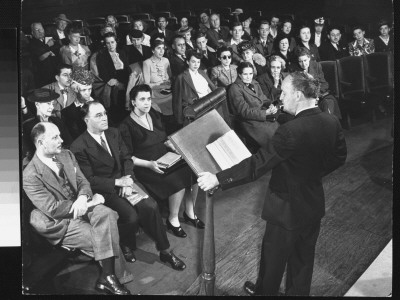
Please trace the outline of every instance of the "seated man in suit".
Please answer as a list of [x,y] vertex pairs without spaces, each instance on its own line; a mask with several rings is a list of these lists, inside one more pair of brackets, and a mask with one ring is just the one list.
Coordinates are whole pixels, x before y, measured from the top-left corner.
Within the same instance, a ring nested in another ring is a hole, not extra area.
[[61,111],[62,120],[66,125],[73,140],[80,136],[82,133],[86,131],[86,124],[83,120],[81,113],[81,107],[86,103],[94,100],[91,96],[92,89],[92,85],[94,81],[94,76],[91,71],[79,69],[72,73],[71,80],[73,81],[73,85],[77,95],[74,103]]
[[272,54],[274,38],[270,35],[269,36],[270,30],[270,26],[268,20],[264,20],[260,22],[258,30],[259,36],[259,37],[253,39],[253,42],[255,46],[257,54],[258,53],[259,53],[265,57],[267,57],[271,55]]
[[319,49],[320,55],[322,61],[335,61],[343,57],[350,56],[346,45],[341,42],[341,28],[337,25],[331,25],[328,30],[327,38],[328,36],[328,41],[322,44]]
[[231,39],[227,42],[227,46],[232,48],[232,63],[236,65],[237,65],[243,60],[240,54],[239,53],[237,46],[239,44],[243,41],[242,38],[244,32],[242,23],[238,22],[233,22],[230,28],[231,30]]
[[52,245],[60,245],[79,249],[99,262],[101,267],[101,273],[96,283],[96,289],[114,294],[127,295],[131,293],[120,282],[126,283],[132,280],[132,275],[124,270],[122,276],[116,276],[117,265],[124,262],[120,261],[119,240],[117,222],[118,216],[116,212],[102,205],[104,198],[98,194],[93,195],[90,185],[81,171],[71,151],[61,149],[62,141],[58,127],[48,122],[39,122],[32,130],[31,136],[36,147],[36,151],[33,158],[23,171],[23,189],[36,208],[31,212],[30,223],[40,235],[44,236]]
[[178,35],[173,38],[172,49],[173,49],[173,53],[170,58],[170,65],[172,76],[172,81],[188,67],[185,54],[186,50],[186,45],[185,40],[183,36]]
[[69,40],[67,36],[67,32],[66,30],[67,26],[71,25],[72,24],[71,20],[68,19],[65,14],[59,14],[55,19],[54,17],[55,25],[56,26],[49,27],[46,33],[46,36],[52,37],[58,49],[62,47],[61,46],[69,44]]
[[32,38],[29,43],[29,51],[31,55],[34,75],[36,87],[40,87],[53,82],[55,76],[57,72],[56,67],[58,59],[58,52],[59,48],[55,42],[52,38],[45,42],[45,34],[44,29],[41,23],[36,22],[31,24]]
[[153,30],[150,34],[151,39],[154,39],[156,34],[160,33],[161,34],[164,36],[164,39],[167,45],[170,46],[171,46],[172,39],[174,35],[173,31],[170,30],[165,27],[168,25],[168,22],[165,17],[161,16],[160,15],[157,19],[157,28]]
[[53,102],[54,108],[52,115],[61,118],[61,110],[67,107],[73,103],[76,99],[76,95],[75,91],[71,87],[71,82],[72,66],[67,64],[57,64],[57,73],[55,76],[56,81],[50,84],[44,86],[41,88],[46,88],[52,90],[61,95]]
[[206,71],[207,73],[214,67],[219,64],[219,62],[216,56],[216,52],[214,49],[207,45],[207,41],[208,41],[206,37],[203,33],[198,33],[195,40],[197,47],[197,52],[202,54],[201,63],[200,69]]
[[290,72],[301,71],[309,74],[319,81],[320,85],[320,92],[318,98],[318,105],[322,111],[332,114],[336,115],[341,120],[341,114],[339,106],[337,101],[335,97],[330,94],[329,87],[329,83],[325,80],[324,75],[321,64],[319,62],[311,60],[311,52],[306,48],[302,47],[295,50],[295,55],[297,62],[290,65]]
[[126,258],[133,263],[136,259],[133,251],[136,247],[136,228],[140,224],[156,243],[156,247],[160,252],[160,261],[169,263],[174,270],[183,270],[187,265],[169,250],[170,246],[157,204],[150,196],[133,205],[126,198],[134,193],[133,186],[134,182],[144,190],[143,186],[136,180],[133,170],[133,162],[118,130],[108,126],[107,114],[102,104],[94,101],[85,104],[82,108],[85,121],[88,129],[72,143],[71,150],[75,155],[83,173],[90,183],[93,191],[102,194],[105,199],[105,205],[116,211],[119,215],[118,226],[121,239],[120,244]]
[[130,45],[126,45],[124,46],[124,50],[128,58],[129,65],[134,64],[132,63],[142,62],[152,56],[152,52],[150,47],[142,44],[144,39],[144,36],[142,31],[135,29],[134,29],[130,31],[129,35],[131,43]]
[[206,35],[208,41],[208,45],[214,49],[215,50],[219,47],[226,44],[229,39],[229,28],[225,26],[220,26],[220,18],[218,14],[215,13],[210,15],[210,26],[211,28],[207,30]]

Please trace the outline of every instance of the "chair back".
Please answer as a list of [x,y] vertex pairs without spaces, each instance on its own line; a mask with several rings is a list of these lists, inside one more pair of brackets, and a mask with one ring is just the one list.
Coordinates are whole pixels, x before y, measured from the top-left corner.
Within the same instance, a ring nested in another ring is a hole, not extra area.
[[92,17],[94,18],[89,18],[85,20],[88,25],[101,25],[105,24],[105,18],[103,17]]
[[135,19],[140,20],[138,19],[143,20],[150,20],[151,18],[150,14],[146,13],[134,13],[136,14],[131,14],[132,20],[137,20]]
[[331,92],[333,96],[338,99],[339,97],[339,81],[338,74],[337,65],[336,61],[321,61],[320,64],[321,64],[325,79],[329,83],[329,87]]
[[364,57],[366,80],[366,84],[367,92],[371,93],[379,89],[382,90],[389,90],[393,88],[393,74],[392,70],[393,64],[392,57],[392,53],[388,52],[378,52],[369,54]]
[[115,15],[115,19],[116,18],[118,23],[123,22],[130,22],[130,16],[128,15]]
[[337,66],[339,82],[340,98],[343,100],[358,100],[363,103],[366,91],[365,82],[364,59],[360,56],[349,56],[337,60]]

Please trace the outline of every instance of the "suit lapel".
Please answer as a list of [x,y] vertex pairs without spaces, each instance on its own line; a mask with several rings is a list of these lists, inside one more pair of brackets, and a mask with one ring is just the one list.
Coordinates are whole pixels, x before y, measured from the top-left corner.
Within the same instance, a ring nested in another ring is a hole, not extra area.
[[185,70],[183,74],[183,77],[184,79],[195,94],[197,95],[197,93],[193,82],[188,70]]
[[[83,136],[85,141],[88,147],[88,151],[92,156],[93,157],[101,162],[110,166],[113,167],[115,162],[113,157],[100,145],[98,143],[86,130]],[[111,141],[106,140],[108,143],[111,150]]]
[[119,152],[117,146],[119,143],[111,133],[109,130],[106,130],[105,133],[106,138],[112,154],[114,159],[117,162],[118,166],[120,162],[119,159]]

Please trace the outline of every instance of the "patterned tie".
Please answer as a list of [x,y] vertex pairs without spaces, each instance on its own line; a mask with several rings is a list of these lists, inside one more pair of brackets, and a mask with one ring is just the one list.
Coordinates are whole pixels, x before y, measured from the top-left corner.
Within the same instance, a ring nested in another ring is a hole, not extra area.
[[64,178],[64,165],[55,157],[52,158],[53,161],[57,166],[59,170],[59,173],[57,175],[63,178]]
[[63,95],[67,93],[68,91],[65,89],[60,89],[61,94]]
[[105,140],[100,136],[101,145],[107,152],[108,153],[109,153]]

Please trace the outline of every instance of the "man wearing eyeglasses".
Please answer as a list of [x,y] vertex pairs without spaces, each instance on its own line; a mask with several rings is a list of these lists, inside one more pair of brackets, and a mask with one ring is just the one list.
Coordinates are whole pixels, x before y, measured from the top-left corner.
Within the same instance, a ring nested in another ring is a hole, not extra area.
[[327,36],[329,41],[322,43],[319,49],[320,55],[322,61],[335,61],[343,57],[350,56],[346,45],[341,42],[341,31],[340,27],[336,25],[333,25],[329,28]]
[[143,186],[136,180],[133,170],[133,162],[118,130],[108,126],[108,120],[106,111],[103,105],[96,101],[91,101],[82,106],[82,115],[87,126],[87,130],[73,142],[70,149],[74,154],[84,175],[90,183],[93,192],[101,194],[105,200],[104,204],[118,213],[118,226],[120,237],[120,245],[126,261],[133,263],[137,260],[133,251],[136,247],[136,233],[140,224],[156,243],[157,248],[160,252],[160,260],[169,263],[173,269],[181,271],[186,267],[183,261],[172,253],[165,229],[157,204],[153,198],[149,197],[133,204],[126,199],[134,193],[133,183],[145,190]]

